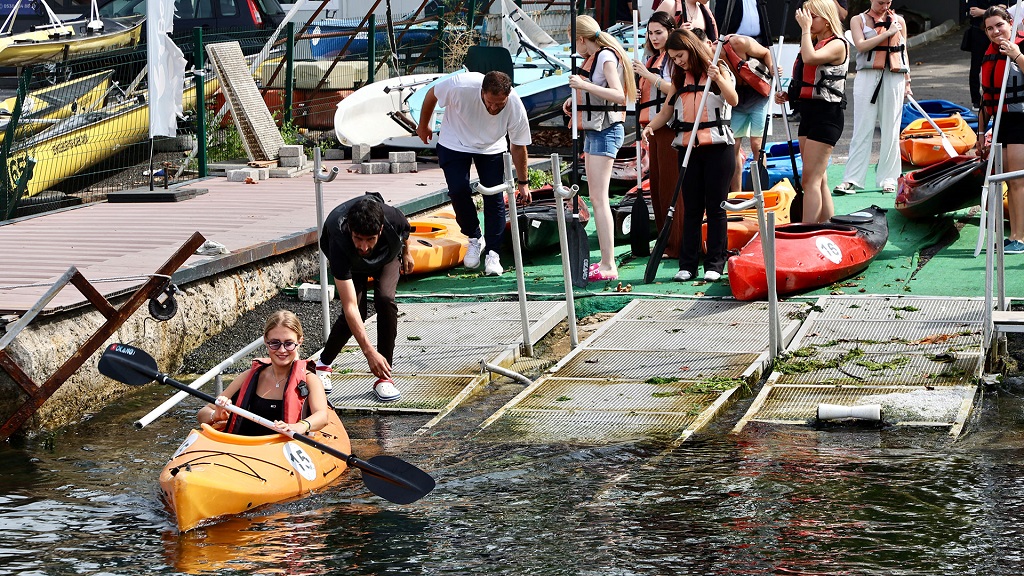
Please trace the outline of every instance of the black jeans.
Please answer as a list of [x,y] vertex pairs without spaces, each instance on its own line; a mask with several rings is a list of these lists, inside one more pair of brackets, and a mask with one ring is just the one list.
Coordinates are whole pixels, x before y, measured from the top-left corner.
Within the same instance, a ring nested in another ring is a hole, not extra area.
[[[480,224],[470,185],[470,164],[475,164],[479,180],[483,186],[492,187],[504,182],[504,167],[503,154],[475,154],[455,151],[438,145],[437,150],[439,165],[444,173],[453,208],[462,233],[470,238],[481,238]],[[485,256],[488,251],[498,252],[501,246],[506,225],[506,212],[505,199],[501,193],[483,197],[484,207],[484,239],[487,246],[481,256]]]
[[[373,273],[374,283],[374,301],[377,318],[377,350],[392,365],[397,334],[398,310],[395,298],[402,262],[400,258],[387,264],[379,271]],[[333,324],[321,358],[322,362],[329,365],[333,362],[351,337],[352,333],[343,311]],[[367,302],[366,295],[370,273],[353,273],[353,281],[361,319],[365,321],[367,317]]]
[[[706,213],[707,225],[707,253],[704,259],[704,270],[722,273],[725,267],[728,247],[726,210],[720,206],[728,197],[731,180],[735,167],[735,154],[733,145],[723,144],[714,144],[694,147],[682,182],[683,220],[682,242],[679,253],[679,270],[687,270],[696,276],[697,268],[702,242],[702,223]],[[678,151],[680,165],[685,155],[685,148]]]

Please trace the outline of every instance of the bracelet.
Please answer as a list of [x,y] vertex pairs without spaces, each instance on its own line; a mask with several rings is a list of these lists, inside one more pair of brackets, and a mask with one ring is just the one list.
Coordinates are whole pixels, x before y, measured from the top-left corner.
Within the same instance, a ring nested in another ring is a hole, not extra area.
[[517,183],[520,185],[524,185],[528,186],[529,184],[529,180],[517,180]]
[[311,430],[312,427],[310,422],[305,419],[303,419],[298,422],[307,424],[307,429],[305,433],[303,434],[308,434]]

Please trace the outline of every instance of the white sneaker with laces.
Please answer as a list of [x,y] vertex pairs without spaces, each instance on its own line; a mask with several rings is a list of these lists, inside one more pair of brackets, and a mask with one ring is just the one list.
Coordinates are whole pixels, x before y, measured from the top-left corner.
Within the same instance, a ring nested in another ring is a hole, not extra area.
[[484,267],[485,276],[501,276],[503,273],[503,268],[500,262],[500,258],[496,252],[490,251],[485,258],[485,269]]
[[694,275],[690,271],[684,270],[679,270],[672,279],[675,281],[680,282],[684,282],[693,279]]
[[721,273],[711,270],[713,271],[706,271],[704,276],[704,280],[708,282],[717,282],[721,277]]
[[380,402],[390,402],[399,400],[401,398],[401,394],[390,378],[382,378],[377,380],[372,389]]
[[481,253],[485,245],[485,241],[480,238],[470,238],[463,264],[466,268],[475,269],[479,267]]

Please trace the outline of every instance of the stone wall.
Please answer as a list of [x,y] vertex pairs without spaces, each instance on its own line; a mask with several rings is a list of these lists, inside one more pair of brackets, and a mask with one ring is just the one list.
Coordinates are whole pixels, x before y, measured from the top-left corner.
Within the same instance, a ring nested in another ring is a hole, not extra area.
[[[176,296],[179,312],[171,319],[162,323],[151,317],[145,304],[128,319],[108,342],[123,342],[142,348],[155,358],[162,372],[174,373],[187,354],[236,322],[239,317],[277,294],[281,288],[318,275],[317,252],[313,246],[178,287],[183,291]],[[8,352],[37,384],[41,384],[63,364],[106,320],[91,306],[52,316],[39,316],[8,345]],[[128,387],[100,375],[96,368],[102,347],[52,395],[23,427],[23,431],[58,428],[77,421],[123,395]],[[4,421],[25,401],[26,396],[6,372],[0,369],[0,417]],[[115,307],[120,306],[126,298],[112,301]]]

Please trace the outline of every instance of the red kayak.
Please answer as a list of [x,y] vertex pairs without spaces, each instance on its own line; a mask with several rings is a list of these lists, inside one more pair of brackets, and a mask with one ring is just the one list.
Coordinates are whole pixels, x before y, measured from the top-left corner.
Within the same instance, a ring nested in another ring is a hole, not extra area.
[[984,183],[985,161],[975,156],[961,155],[900,176],[895,207],[901,214],[910,219],[931,217],[980,204],[981,189]]
[[[884,247],[888,236],[888,227],[884,210],[875,205],[851,214],[834,216],[829,223],[813,224],[791,224],[778,227],[775,236],[777,289],[780,296],[827,286],[863,271]],[[728,260],[728,277],[733,296],[739,300],[747,301],[767,298],[767,283],[763,255],[759,238],[755,236],[739,253]]]

